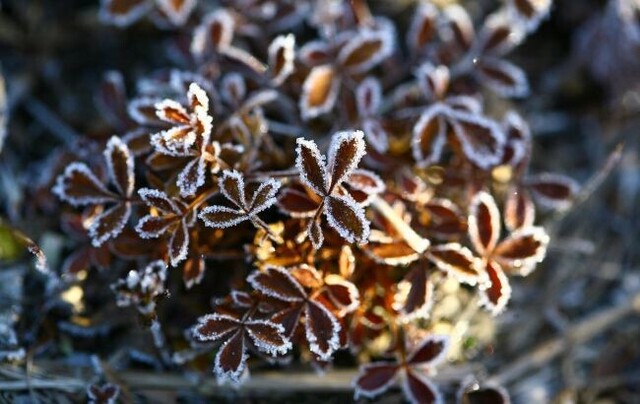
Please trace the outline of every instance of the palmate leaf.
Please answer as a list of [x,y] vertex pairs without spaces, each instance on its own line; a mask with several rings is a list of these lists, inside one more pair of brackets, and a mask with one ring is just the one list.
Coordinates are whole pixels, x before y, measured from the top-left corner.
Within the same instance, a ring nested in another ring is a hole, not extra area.
[[[292,335],[300,321],[301,317],[304,317],[305,336],[311,351],[322,361],[327,361],[340,346],[340,336],[341,326],[334,314],[330,311],[320,302],[311,299],[300,283],[289,270],[279,267],[270,266],[261,271],[254,272],[247,277],[247,282],[255,289],[263,294],[284,302],[289,302],[291,306],[280,311],[272,317],[272,321],[278,322],[284,326],[287,331],[286,335]],[[307,271],[304,267],[297,269]]]
[[[355,170],[365,152],[364,134],[360,131],[345,131],[334,134],[330,145],[327,164],[319,151],[315,142],[301,138],[297,139],[296,160],[296,166],[300,173],[301,182],[307,186],[323,200],[313,214],[314,219],[308,224],[308,234],[315,248],[319,248],[322,244],[323,236],[317,209],[322,209],[330,226],[336,230],[341,237],[350,242],[366,243],[369,233],[369,222],[365,217],[363,208],[348,194],[339,194],[340,187],[356,171],[352,181],[356,187],[360,187],[359,191],[376,192],[382,187],[382,182],[368,172]],[[296,198],[295,194],[288,197]],[[299,200],[303,195],[297,195]],[[295,204],[290,210],[295,210]],[[358,179],[363,180],[359,184]]]
[[107,383],[102,385],[92,384],[87,387],[87,397],[90,404],[114,404],[116,403],[120,393],[120,388],[116,385],[111,383]]
[[246,362],[248,358],[247,350],[249,344],[261,352],[271,356],[284,355],[291,347],[291,343],[288,338],[284,336],[284,328],[279,324],[264,320],[241,319],[225,314],[213,313],[200,318],[192,330],[193,335],[196,340],[202,342],[222,342],[214,360],[214,372],[219,383],[226,381],[238,384],[246,368]]
[[[95,175],[86,164],[77,162],[68,165],[63,174],[58,177],[53,192],[62,200],[76,206],[97,205],[97,209],[102,209],[101,213],[94,217],[89,227],[89,233],[94,247],[99,247],[108,240],[116,238],[123,230],[131,214],[130,198],[135,186],[134,169],[134,159],[127,145],[118,136],[114,136],[109,139],[103,154],[106,163],[109,180],[113,185],[117,193],[110,191]],[[103,205],[113,203],[110,207]]]
[[158,210],[158,215],[149,214],[141,218],[135,228],[136,231],[140,237],[146,239],[159,237],[169,232],[169,237],[167,243],[169,258],[172,266],[176,266],[187,258],[188,249],[190,240],[188,229],[194,224],[190,217],[193,213],[183,202],[175,198],[171,198],[165,193],[156,189],[146,188],[142,188],[138,192],[142,200],[150,207]]
[[222,194],[236,206],[233,208],[216,205],[205,207],[200,213],[199,217],[207,226],[217,228],[225,228],[232,227],[246,220],[254,221],[257,214],[269,208],[277,202],[276,195],[281,185],[279,182],[271,178],[265,180],[255,189],[248,199],[246,195],[246,187],[243,176],[240,172],[233,170],[224,170],[219,180],[219,187]]
[[443,397],[437,388],[427,376],[427,371],[444,360],[444,356],[448,348],[448,336],[430,335],[408,353],[400,362],[372,363],[361,366],[359,374],[354,381],[355,393],[355,400],[361,397],[374,398],[388,389],[396,380],[400,379],[403,392],[407,400],[413,403],[443,403]]

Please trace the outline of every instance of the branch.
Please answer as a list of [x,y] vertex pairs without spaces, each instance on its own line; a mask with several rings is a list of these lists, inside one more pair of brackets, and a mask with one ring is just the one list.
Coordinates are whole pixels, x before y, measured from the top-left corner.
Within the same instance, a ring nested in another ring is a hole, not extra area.
[[591,315],[570,327],[566,330],[564,334],[542,344],[517,359],[505,367],[497,374],[489,379],[486,383],[493,383],[499,385],[503,385],[521,376],[532,369],[540,367],[553,360],[572,346],[584,343],[599,335],[624,318],[630,315],[640,313],[640,293],[638,293],[624,303]]

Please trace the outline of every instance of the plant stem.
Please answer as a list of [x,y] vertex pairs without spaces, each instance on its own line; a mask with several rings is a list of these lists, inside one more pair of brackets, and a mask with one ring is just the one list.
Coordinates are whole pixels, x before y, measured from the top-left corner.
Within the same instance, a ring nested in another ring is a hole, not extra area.
[[413,250],[420,254],[424,253],[430,247],[430,241],[422,237],[413,230],[410,225],[405,222],[393,209],[387,202],[378,196],[372,198],[371,205],[390,222],[390,223],[398,232]]

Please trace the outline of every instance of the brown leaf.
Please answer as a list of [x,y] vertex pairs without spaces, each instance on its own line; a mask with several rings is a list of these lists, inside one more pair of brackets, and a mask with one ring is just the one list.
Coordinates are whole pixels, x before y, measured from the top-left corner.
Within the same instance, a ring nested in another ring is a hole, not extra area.
[[419,167],[425,167],[437,163],[440,159],[446,140],[446,135],[447,127],[441,116],[441,108],[437,105],[427,109],[420,117],[413,129],[412,146],[413,156]]
[[579,189],[579,185],[571,178],[561,175],[549,173],[543,173],[528,178],[524,181],[531,191],[537,202],[546,208],[563,210],[570,207]]
[[349,242],[366,243],[368,239],[370,229],[368,220],[365,218],[364,211],[353,199],[345,196],[331,196],[325,199],[325,214],[329,223],[338,233],[343,238]]
[[67,166],[63,174],[58,177],[53,192],[61,199],[75,206],[81,206],[93,204],[100,204],[115,201],[118,199],[117,195],[109,191],[86,165],[82,163],[72,163]]
[[438,11],[434,5],[430,3],[421,2],[413,16],[407,35],[407,43],[409,48],[412,52],[417,53],[425,48],[434,38],[437,33]]
[[129,202],[125,202],[116,204],[98,216],[89,228],[89,234],[92,239],[92,245],[95,247],[99,247],[106,241],[117,237],[123,230],[131,214],[131,206]]
[[371,30],[367,29],[362,31],[358,34],[347,41],[338,54],[337,60],[345,70],[351,73],[362,73],[367,71],[381,62],[393,52],[394,40],[390,33],[385,30]]
[[457,111],[449,111],[450,120],[456,136],[461,144],[463,152],[469,161],[481,168],[488,169],[501,162],[504,152],[505,136],[502,128],[493,121],[475,114]]
[[278,207],[285,213],[295,218],[299,218],[312,217],[315,213],[319,206],[317,202],[311,199],[304,189],[296,186],[292,186],[284,189],[280,194],[278,200]]
[[253,288],[268,296],[272,297],[279,300],[290,302],[298,302],[303,301],[307,297],[306,293],[299,283],[295,279],[285,268],[268,266],[262,271],[256,271],[250,274],[247,280]]
[[480,285],[481,297],[481,304],[485,306],[493,315],[500,313],[504,308],[510,298],[511,292],[511,288],[507,278],[499,264],[493,261],[486,261],[485,265],[486,281]]
[[476,67],[482,83],[487,85],[492,89],[502,96],[507,97],[522,97],[527,95],[529,91],[529,85],[524,71],[515,65],[500,59],[488,58],[488,57],[480,60]]
[[542,227],[528,227],[517,230],[504,240],[495,248],[493,256],[506,270],[510,272],[514,271],[523,276],[527,275],[534,269],[536,264],[540,262],[544,259],[549,241],[549,237]]
[[357,166],[365,153],[365,148],[364,135],[362,131],[345,131],[338,132],[333,135],[328,155],[328,168],[330,176],[330,182],[328,190],[328,194],[332,193],[338,185],[342,183],[351,173]]
[[494,199],[489,193],[482,191],[476,194],[472,199],[469,208],[469,213],[468,226],[469,236],[476,250],[481,254],[486,256],[494,250],[500,235],[500,215]]
[[450,243],[432,246],[428,251],[428,257],[436,266],[459,281],[471,285],[475,285],[478,281],[480,275],[479,270],[479,264],[471,251],[467,248],[457,243]]
[[327,64],[319,66],[313,68],[304,81],[300,102],[300,109],[302,118],[306,120],[313,118],[330,111],[334,107],[338,94],[340,83],[340,79],[337,75],[333,66]]
[[314,301],[309,301],[305,306],[305,314],[306,320],[305,325],[306,337],[309,343],[310,349],[312,352],[319,356],[321,360],[328,360],[334,352],[340,347],[339,342],[339,337],[340,325],[332,313],[321,304]]
[[511,231],[521,228],[529,227],[533,225],[535,217],[535,207],[526,189],[518,187],[509,190],[505,201],[504,212],[504,219],[507,229]]

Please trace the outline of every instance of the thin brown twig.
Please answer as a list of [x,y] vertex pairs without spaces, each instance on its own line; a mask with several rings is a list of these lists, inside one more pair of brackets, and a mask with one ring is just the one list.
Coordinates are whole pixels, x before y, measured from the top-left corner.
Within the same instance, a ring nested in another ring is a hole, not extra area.
[[568,328],[565,333],[539,345],[527,353],[517,358],[505,367],[498,373],[489,379],[488,383],[503,385],[521,376],[532,369],[540,367],[553,360],[569,348],[586,342],[607,330],[613,325],[629,315],[640,312],[640,292],[620,305],[598,312],[589,316]]

